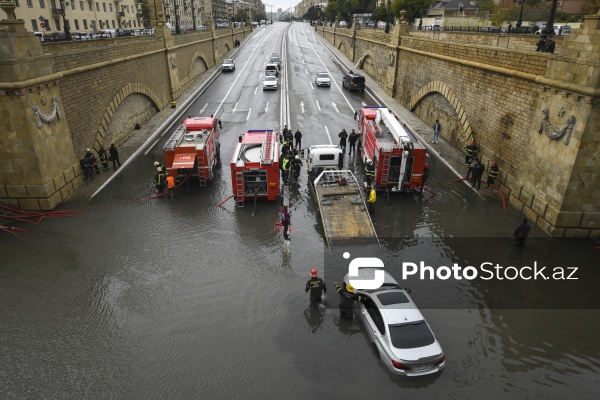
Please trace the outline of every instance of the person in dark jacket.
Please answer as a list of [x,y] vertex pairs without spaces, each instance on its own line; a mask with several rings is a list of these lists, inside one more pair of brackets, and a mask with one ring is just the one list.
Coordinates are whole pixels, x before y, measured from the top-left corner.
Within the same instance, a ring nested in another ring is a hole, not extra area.
[[336,283],[334,283],[336,290],[340,295],[341,299],[339,304],[340,314],[341,317],[349,319],[353,319],[353,307],[354,301],[364,301],[366,297],[357,294],[352,286],[343,282],[341,288],[336,281]]
[[540,38],[537,43],[537,46],[536,51],[539,52],[544,52],[545,48],[546,42],[545,38],[541,37]]
[[299,151],[301,148],[302,138],[302,134],[300,130],[298,128],[294,135],[295,141],[295,146]]
[[481,180],[483,173],[485,169],[484,165],[478,160],[476,167],[473,170],[472,189],[477,183],[477,188],[479,191],[481,184]]
[[423,170],[422,181],[422,186],[425,186],[426,182],[427,181],[430,174],[430,164],[426,162]]
[[513,236],[515,239],[515,246],[523,246],[524,243],[528,236],[530,231],[530,227],[528,224],[528,220],[525,218],[523,218],[522,223],[518,225],[513,234]]
[[101,173],[99,168],[95,157],[92,153],[90,148],[87,148],[86,151],[85,158],[91,168],[94,169],[97,174]]
[[108,163],[109,161],[108,154],[105,149],[103,145],[102,146],[101,144],[100,149],[98,152],[99,158],[103,167],[103,171],[108,171]]
[[112,143],[110,148],[109,149],[110,158],[112,161],[114,170],[118,169],[117,168],[117,163],[119,168],[121,165],[119,158],[119,153],[114,143]]
[[341,129],[343,130],[338,134],[339,139],[340,137],[340,141],[339,145],[341,148],[343,153],[344,153],[346,148],[348,135],[345,129]]
[[552,35],[549,35],[547,39],[543,51],[549,53],[554,53],[555,49],[555,42]]
[[165,173],[162,171],[157,171],[157,172],[154,179],[154,183],[156,188],[158,192],[162,194],[164,192],[166,179]]
[[87,183],[90,178],[93,183],[94,179],[92,171],[85,157],[80,158],[80,166],[84,174],[84,181]]
[[488,172],[487,187],[487,189],[492,189],[492,188],[494,184],[495,180],[499,173],[499,169],[498,165],[496,161],[494,161]]
[[365,169],[366,183],[368,188],[370,188],[373,180],[375,176],[375,172],[372,160],[368,160]]
[[294,159],[292,159],[290,163],[291,165],[291,169],[293,173],[292,175],[294,179],[295,182],[298,183],[298,179],[301,171],[301,167],[303,166],[302,160],[301,160],[299,155],[295,155]]
[[352,128],[352,132],[349,135],[348,141],[349,145],[349,150],[348,155],[350,155],[354,152],[355,155],[356,151],[356,140],[357,142],[359,136],[357,132],[353,129]]
[[291,223],[291,218],[288,212],[287,206],[284,206],[281,212],[281,223],[283,227],[283,233],[284,239],[289,241],[290,240],[288,232],[289,226]]
[[310,303],[311,307],[315,307],[321,303],[322,294],[327,292],[326,283],[320,278],[317,277],[318,273],[316,268],[312,268],[310,274],[311,278],[307,282],[305,288],[305,292],[310,292]]
[[464,147],[465,151],[465,165],[468,169],[470,167],[470,163],[472,159],[473,158],[477,158],[479,153],[480,149],[475,140],[473,140],[471,144]]

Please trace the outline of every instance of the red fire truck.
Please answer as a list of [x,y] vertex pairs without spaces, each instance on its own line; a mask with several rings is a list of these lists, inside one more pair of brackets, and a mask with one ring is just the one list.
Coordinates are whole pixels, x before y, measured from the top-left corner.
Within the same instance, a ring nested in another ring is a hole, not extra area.
[[423,172],[426,161],[426,150],[422,143],[406,128],[404,128],[394,115],[385,107],[374,106],[362,108],[357,116],[359,137],[362,144],[361,155],[365,164],[371,160],[375,169],[374,185],[376,190],[382,190],[396,192],[408,192],[415,191],[422,187]]
[[280,192],[280,176],[279,165],[280,145],[277,139],[277,133],[272,130],[250,130],[241,136],[234,152],[231,162],[231,173],[233,193],[235,199],[240,207],[244,205],[245,198],[266,198],[270,200],[276,200]]
[[219,132],[217,128],[217,119],[213,117],[189,117],[184,120],[181,126],[177,128],[164,147],[165,166],[168,173],[178,182],[187,177],[199,178],[200,186],[204,186],[214,178],[214,168],[220,160],[220,153]]

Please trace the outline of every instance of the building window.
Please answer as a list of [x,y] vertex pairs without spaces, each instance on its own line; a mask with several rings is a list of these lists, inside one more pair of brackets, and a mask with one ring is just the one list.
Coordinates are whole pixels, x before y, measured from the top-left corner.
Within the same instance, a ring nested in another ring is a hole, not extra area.
[[100,10],[99,4],[100,3],[96,2],[96,11],[99,12]]
[[82,20],[83,24],[84,30],[87,30],[88,29],[87,20],[85,19]]
[[27,5],[29,8],[33,8],[32,1],[33,0],[27,0]]
[[56,31],[60,31],[61,30],[60,21],[61,20],[57,19],[55,21]]
[[74,10],[75,10],[75,2],[71,1],[71,9]]
[[82,1],[79,2],[80,6],[80,10],[83,11],[84,11],[84,2]]
[[79,22],[76,18],[74,21],[75,25],[75,29],[78,30],[80,29],[79,24]]
[[41,9],[45,9],[45,0],[39,0],[40,7]]
[[21,7],[19,5],[19,1],[17,0],[15,0],[16,7]]
[[31,20],[33,32],[38,31],[37,20],[33,19],[34,20]]
[[103,3],[103,12],[106,12],[107,11],[106,7],[106,3]]
[[110,4],[109,5],[109,10],[112,14],[113,10],[112,3]]

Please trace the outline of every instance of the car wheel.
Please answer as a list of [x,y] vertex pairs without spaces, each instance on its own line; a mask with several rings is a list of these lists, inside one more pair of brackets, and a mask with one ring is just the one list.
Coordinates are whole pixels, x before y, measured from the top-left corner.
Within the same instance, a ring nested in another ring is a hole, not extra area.
[[377,359],[381,359],[380,353],[376,344],[374,342],[372,345],[374,355],[375,355]]

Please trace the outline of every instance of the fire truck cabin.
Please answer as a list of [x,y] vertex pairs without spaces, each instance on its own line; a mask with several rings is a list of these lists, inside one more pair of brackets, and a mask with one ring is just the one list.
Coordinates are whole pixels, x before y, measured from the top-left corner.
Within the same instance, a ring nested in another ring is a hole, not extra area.
[[233,195],[239,206],[243,206],[244,201],[248,198],[266,198],[270,200],[276,200],[280,192],[280,176],[279,165],[280,145],[278,141],[276,132],[272,130],[250,130],[241,136],[240,140],[235,149],[231,162],[231,172]]

